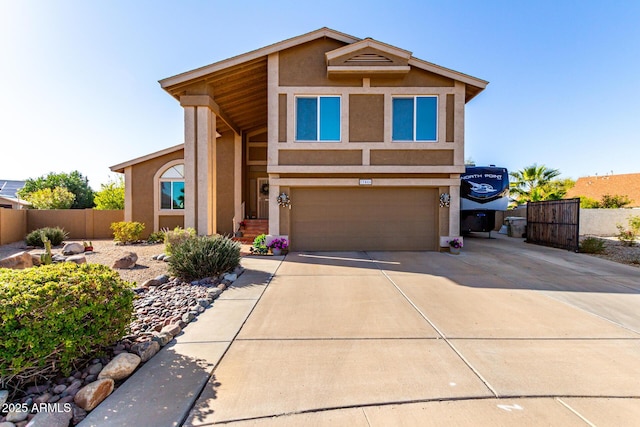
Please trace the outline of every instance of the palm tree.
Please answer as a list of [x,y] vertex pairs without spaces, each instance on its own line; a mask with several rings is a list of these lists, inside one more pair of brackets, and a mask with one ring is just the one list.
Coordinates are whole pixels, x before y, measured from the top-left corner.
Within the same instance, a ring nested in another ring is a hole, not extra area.
[[558,186],[553,184],[553,179],[560,175],[560,171],[556,169],[550,169],[543,165],[534,164],[521,170],[509,173],[511,178],[510,188],[510,192],[513,198],[518,205],[524,204],[529,201],[551,200],[560,199],[562,196],[561,191],[558,191]]

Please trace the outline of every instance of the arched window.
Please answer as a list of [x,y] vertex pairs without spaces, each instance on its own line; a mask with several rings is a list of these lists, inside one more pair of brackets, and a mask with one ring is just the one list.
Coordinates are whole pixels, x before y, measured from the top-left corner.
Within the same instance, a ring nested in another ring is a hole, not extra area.
[[185,195],[184,182],[184,164],[176,164],[165,171],[160,178],[160,209],[167,210],[180,210],[184,209],[184,199]]

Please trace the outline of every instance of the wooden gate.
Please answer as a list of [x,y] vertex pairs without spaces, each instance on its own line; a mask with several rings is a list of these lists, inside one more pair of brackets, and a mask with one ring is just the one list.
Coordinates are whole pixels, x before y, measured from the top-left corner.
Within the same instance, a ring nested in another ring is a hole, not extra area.
[[527,242],[570,250],[578,252],[579,246],[579,222],[580,202],[580,198],[550,201],[532,202],[527,203]]

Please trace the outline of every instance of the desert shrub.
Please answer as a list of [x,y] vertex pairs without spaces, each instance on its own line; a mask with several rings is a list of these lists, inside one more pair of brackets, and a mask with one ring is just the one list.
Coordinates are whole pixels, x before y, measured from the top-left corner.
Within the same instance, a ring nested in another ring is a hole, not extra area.
[[621,243],[625,246],[634,246],[636,239],[637,235],[635,231],[631,229],[627,230],[621,225],[617,224],[619,225],[616,226],[619,232],[616,236]]
[[33,231],[26,236],[25,241],[28,246],[44,247],[44,243],[42,237],[43,235],[47,237],[53,246],[57,246],[63,243],[64,240],[68,237],[68,233],[63,229],[59,227],[45,227]]
[[122,243],[128,243],[135,242],[140,240],[141,234],[145,227],[144,224],[137,222],[122,221],[112,223],[110,227],[114,234],[114,241]]
[[124,334],[131,318],[133,295],[130,284],[121,280],[118,273],[103,265],[90,264],[60,263],[22,270],[0,269],[0,347],[0,389],[8,387],[14,390],[37,380],[45,379],[60,370],[65,376],[74,368],[74,361],[114,342]]
[[636,239],[640,233],[640,217],[636,216],[631,216],[628,221],[629,229],[625,229],[622,225],[618,224],[616,226],[619,232],[616,236],[621,243],[626,246],[634,246],[636,243]]
[[579,251],[583,253],[596,254],[605,252],[605,244],[604,240],[594,237],[585,237],[580,243]]
[[159,243],[164,242],[165,238],[165,232],[163,231],[158,231],[150,234],[146,241],[149,243]]
[[240,244],[226,237],[217,235],[211,237],[205,236],[190,238],[174,246],[172,250],[172,255],[169,261],[169,272],[173,275],[189,281],[203,278],[216,276],[226,271],[233,269],[239,265],[240,259]]
[[255,237],[252,247],[250,248],[250,252],[254,254],[263,255],[268,253],[268,248],[266,244],[266,234],[261,234]]
[[164,230],[165,254],[172,254],[174,247],[189,239],[196,237],[196,230],[193,228],[188,228],[184,229],[180,226],[176,226],[173,230]]

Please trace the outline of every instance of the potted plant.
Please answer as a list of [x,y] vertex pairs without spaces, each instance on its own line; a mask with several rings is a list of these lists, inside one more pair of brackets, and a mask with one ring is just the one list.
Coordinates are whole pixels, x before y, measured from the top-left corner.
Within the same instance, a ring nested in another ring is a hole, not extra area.
[[277,256],[282,255],[283,251],[288,249],[288,243],[287,239],[283,238],[275,238],[270,242],[268,246],[271,250],[273,254],[273,255]]
[[450,253],[458,255],[460,253],[460,249],[463,247],[463,243],[461,239],[457,238],[448,241],[448,243],[450,247]]
[[93,246],[91,241],[87,242],[83,242],[84,250],[84,252],[90,252],[94,250]]

